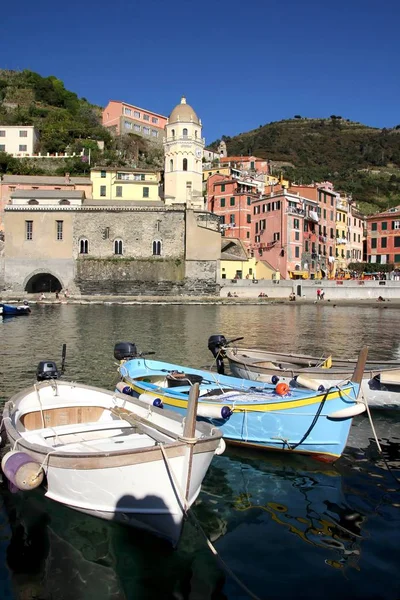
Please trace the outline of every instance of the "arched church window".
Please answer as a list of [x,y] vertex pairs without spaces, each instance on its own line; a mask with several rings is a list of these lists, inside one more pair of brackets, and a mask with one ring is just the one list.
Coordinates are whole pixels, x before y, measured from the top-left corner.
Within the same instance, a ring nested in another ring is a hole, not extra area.
[[114,254],[118,255],[122,255],[123,253],[123,243],[121,239],[116,239],[114,242]]
[[88,240],[84,238],[82,238],[79,243],[79,253],[82,254],[88,254]]
[[39,204],[37,200],[36,199],[33,199],[29,200],[28,204],[31,205],[37,205]]
[[183,171],[187,171],[188,169],[188,162],[186,158],[184,158],[183,161]]
[[195,130],[195,138],[197,138],[197,130]]
[[70,205],[70,201],[69,201],[65,199],[62,200],[58,203],[61,205]]
[[187,138],[188,136],[188,132],[187,128],[184,128],[183,131],[183,138]]
[[153,255],[160,256],[161,254],[161,241],[158,240],[154,240],[152,246],[153,251]]
[[173,128],[171,131],[172,138],[174,139],[175,137],[175,131]]
[[170,159],[170,171],[173,171],[173,159]]

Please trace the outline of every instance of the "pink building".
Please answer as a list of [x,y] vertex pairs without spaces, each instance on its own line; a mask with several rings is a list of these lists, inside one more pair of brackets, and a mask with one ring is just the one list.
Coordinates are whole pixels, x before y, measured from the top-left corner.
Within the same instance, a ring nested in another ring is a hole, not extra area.
[[254,172],[266,174],[269,174],[269,170],[268,161],[264,159],[253,156],[230,156],[226,157],[220,157],[220,166],[230,166],[238,169],[242,171]]
[[111,100],[103,111],[102,116],[102,125],[110,129],[115,135],[131,133],[137,134],[155,142],[162,143],[164,135],[164,128],[167,122],[167,117],[151,111],[137,107],[127,103]]
[[211,212],[220,216],[221,224],[221,228],[225,237],[239,238],[247,248],[250,248],[251,242],[252,202],[260,197],[257,188],[257,184],[250,181],[245,181],[239,178],[234,178],[221,174],[214,174],[207,179],[207,209]]
[[89,177],[70,177],[67,172],[64,177],[52,176],[43,176],[3,175],[0,179],[0,230],[4,230],[3,221],[4,207],[10,203],[11,194],[19,190],[59,190],[68,191],[75,190],[84,192],[86,198],[92,198],[92,183]]

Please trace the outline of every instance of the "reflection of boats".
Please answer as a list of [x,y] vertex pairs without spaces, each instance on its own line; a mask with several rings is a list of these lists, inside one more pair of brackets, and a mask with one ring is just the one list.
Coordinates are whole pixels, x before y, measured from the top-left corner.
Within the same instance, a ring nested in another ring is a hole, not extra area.
[[[175,413],[158,409],[123,395],[84,385],[51,380],[39,383],[14,395],[4,408],[3,422],[6,433],[13,450],[3,457],[2,465],[4,474],[19,489],[31,489],[40,485],[45,473],[48,497],[77,510],[106,519],[118,520],[126,524],[148,530],[175,543],[179,537],[185,510],[194,502],[200,491],[202,481],[214,454],[224,450],[221,431],[205,423],[195,423],[195,413],[185,421]],[[196,397],[192,394],[192,408],[194,412]]]
[[282,392],[278,386],[231,377],[204,370],[190,368],[163,362],[148,360],[138,353],[133,343],[120,343],[115,346],[114,355],[120,362],[119,370],[122,380],[117,386],[119,390],[151,403],[158,402],[185,415],[188,395],[192,381],[199,381],[200,391],[198,416],[220,427],[226,440],[237,445],[311,454],[329,462],[336,460],[342,453],[346,443],[353,416],[365,411],[365,404],[356,402],[366,353],[361,356],[351,381],[341,386],[318,391],[284,387]]
[[[216,358],[226,358],[229,364],[230,370],[234,376],[254,381],[278,381],[301,387],[316,389],[321,385],[327,387],[349,380],[354,369],[356,361],[329,357],[321,358],[298,354],[282,354],[261,350],[236,347],[229,347],[229,343],[224,336],[213,336],[209,340],[209,347]],[[364,371],[362,390],[370,406],[382,408],[400,406],[400,360],[391,361],[367,361]],[[210,344],[213,339],[216,343]],[[217,363],[221,366],[221,360]]]
[[31,310],[26,300],[23,305],[16,305],[16,306],[8,304],[3,304],[5,303],[0,304],[0,309],[2,309],[2,316],[14,316],[27,315],[31,313]]
[[[351,506],[342,490],[342,478],[339,472],[327,466],[316,467],[317,463],[294,456],[283,461],[270,455],[266,457],[249,451],[238,453],[231,449],[218,459],[218,463],[211,466],[201,497],[202,503],[196,506],[195,512],[199,515],[203,504],[209,505],[224,523],[224,535],[228,536],[236,530],[240,532],[247,525],[247,540],[251,539],[252,524],[262,532],[260,540],[269,537],[269,547],[278,546],[307,560],[304,544],[313,546],[328,566],[337,568],[352,567],[357,568],[363,537],[362,530],[365,524],[365,515]],[[244,555],[247,550],[244,539],[241,546]],[[227,539],[226,545],[234,543],[232,539]]]

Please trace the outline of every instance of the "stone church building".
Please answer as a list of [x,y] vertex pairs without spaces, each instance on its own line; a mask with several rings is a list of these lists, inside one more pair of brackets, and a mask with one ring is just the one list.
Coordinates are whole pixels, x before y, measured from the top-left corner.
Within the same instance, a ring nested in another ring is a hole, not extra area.
[[66,288],[72,294],[103,295],[109,294],[132,295],[217,295],[221,240],[219,218],[205,210],[202,193],[202,154],[204,145],[201,122],[191,106],[182,98],[181,103],[174,108],[166,125],[164,191],[159,201],[112,201],[99,198],[87,199],[84,192],[75,190],[67,191],[20,190],[11,194],[11,203],[4,208],[5,238],[3,256],[0,260],[0,283],[2,288],[20,293],[54,292]]

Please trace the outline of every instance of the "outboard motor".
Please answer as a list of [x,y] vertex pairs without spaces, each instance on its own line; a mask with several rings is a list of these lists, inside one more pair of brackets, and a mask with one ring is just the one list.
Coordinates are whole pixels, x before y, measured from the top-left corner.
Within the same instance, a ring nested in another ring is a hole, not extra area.
[[119,361],[123,360],[127,360],[138,357],[137,347],[134,343],[126,342],[117,342],[114,347],[114,358]]
[[223,347],[226,346],[227,342],[226,338],[222,335],[211,335],[208,340],[208,348],[216,359],[217,372],[220,374],[224,374],[224,361],[223,363],[224,356]]
[[62,376],[62,372],[58,370],[56,363],[51,360],[46,361],[40,361],[37,367],[36,374],[37,381],[42,381],[52,379],[57,379]]

